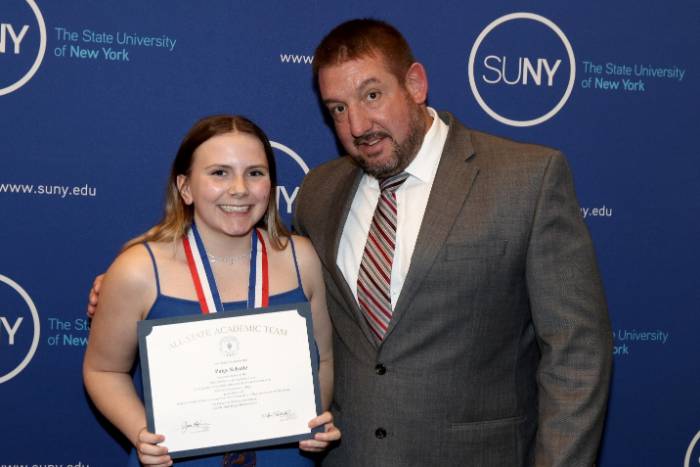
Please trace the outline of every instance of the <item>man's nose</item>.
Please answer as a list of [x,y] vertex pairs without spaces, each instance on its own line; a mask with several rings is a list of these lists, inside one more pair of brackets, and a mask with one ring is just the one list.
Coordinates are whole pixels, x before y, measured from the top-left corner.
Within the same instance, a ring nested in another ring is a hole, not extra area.
[[360,107],[356,107],[352,108],[348,108],[348,119],[352,136],[356,138],[363,135],[371,129],[372,125],[371,120],[368,115],[367,112]]

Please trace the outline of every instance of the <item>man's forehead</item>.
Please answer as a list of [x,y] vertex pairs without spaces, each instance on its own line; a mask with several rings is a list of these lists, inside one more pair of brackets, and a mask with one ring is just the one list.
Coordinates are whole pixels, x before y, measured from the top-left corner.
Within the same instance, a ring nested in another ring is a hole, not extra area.
[[369,85],[384,82],[394,78],[390,70],[383,61],[372,57],[364,57],[356,59],[350,60],[320,68],[318,74],[318,79],[319,89],[324,98],[331,97],[326,94],[334,90],[339,90],[344,87],[356,90],[361,89]]

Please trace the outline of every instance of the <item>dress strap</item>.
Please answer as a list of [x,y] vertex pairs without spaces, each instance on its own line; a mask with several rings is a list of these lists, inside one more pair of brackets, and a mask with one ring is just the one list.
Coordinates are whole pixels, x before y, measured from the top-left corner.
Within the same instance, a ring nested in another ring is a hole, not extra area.
[[157,295],[160,296],[161,294],[159,277],[157,265],[154,255],[152,251],[152,250],[148,244],[148,242],[144,242],[143,244],[150,256],[153,266],[155,276],[157,291]]
[[303,286],[300,271],[298,265],[295,247],[292,234],[291,236],[290,234],[289,238],[291,245],[294,263],[295,268],[298,281],[298,287],[303,288]]

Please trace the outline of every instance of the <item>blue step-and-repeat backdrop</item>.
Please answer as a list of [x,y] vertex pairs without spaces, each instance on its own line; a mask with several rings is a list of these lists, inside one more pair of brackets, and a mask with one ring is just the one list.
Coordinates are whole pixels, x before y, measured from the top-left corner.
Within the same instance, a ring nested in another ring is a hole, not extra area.
[[481,4],[449,0],[432,2],[314,1],[188,1],[2,0],[0,8],[0,465],[121,466],[126,460],[125,442],[95,410],[82,388],[81,366],[89,329],[84,309],[92,278],[106,269],[123,243],[159,220],[166,175],[180,139],[198,117],[215,113],[244,113],[262,126],[273,140],[281,174],[278,189],[279,206],[288,219],[304,172],[341,153],[314,91],[311,68],[314,48],[322,36],[343,19],[372,16],[388,20],[404,32],[429,74],[431,106],[452,112],[469,127],[562,149],[572,163],[582,214],[594,237],[607,293],[614,333],[614,372],[608,416],[598,466],[700,466],[700,220],[699,108],[700,4],[696,0],[584,2],[498,0]]

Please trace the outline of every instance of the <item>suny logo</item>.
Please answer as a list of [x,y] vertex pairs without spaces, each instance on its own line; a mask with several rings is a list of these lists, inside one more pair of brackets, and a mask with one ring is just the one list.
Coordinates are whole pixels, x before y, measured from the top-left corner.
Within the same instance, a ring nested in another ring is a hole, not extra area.
[[532,13],[520,12],[503,16],[490,23],[478,36],[471,50],[468,63],[468,73],[471,90],[480,107],[495,120],[510,126],[526,127],[543,123],[558,113],[569,98],[575,82],[575,57],[570,43],[559,27],[548,19]]
[[0,96],[13,92],[20,88],[32,78],[40,66],[43,59],[46,47],[46,29],[43,17],[34,0],[15,0],[8,2],[3,2],[3,10],[0,14]]
[[10,380],[21,372],[29,363],[32,359],[38,346],[40,335],[40,326],[38,312],[32,300],[25,290],[10,278],[0,274],[0,384]]
[[303,178],[309,170],[308,166],[302,158],[292,149],[280,143],[271,141],[271,145],[275,153],[275,158],[277,169],[277,203],[281,218],[286,226],[291,226],[291,215],[293,211],[293,205],[299,190],[299,187]]
[[691,441],[687,449],[684,461],[684,467],[689,467],[696,466],[700,465],[700,430]]

